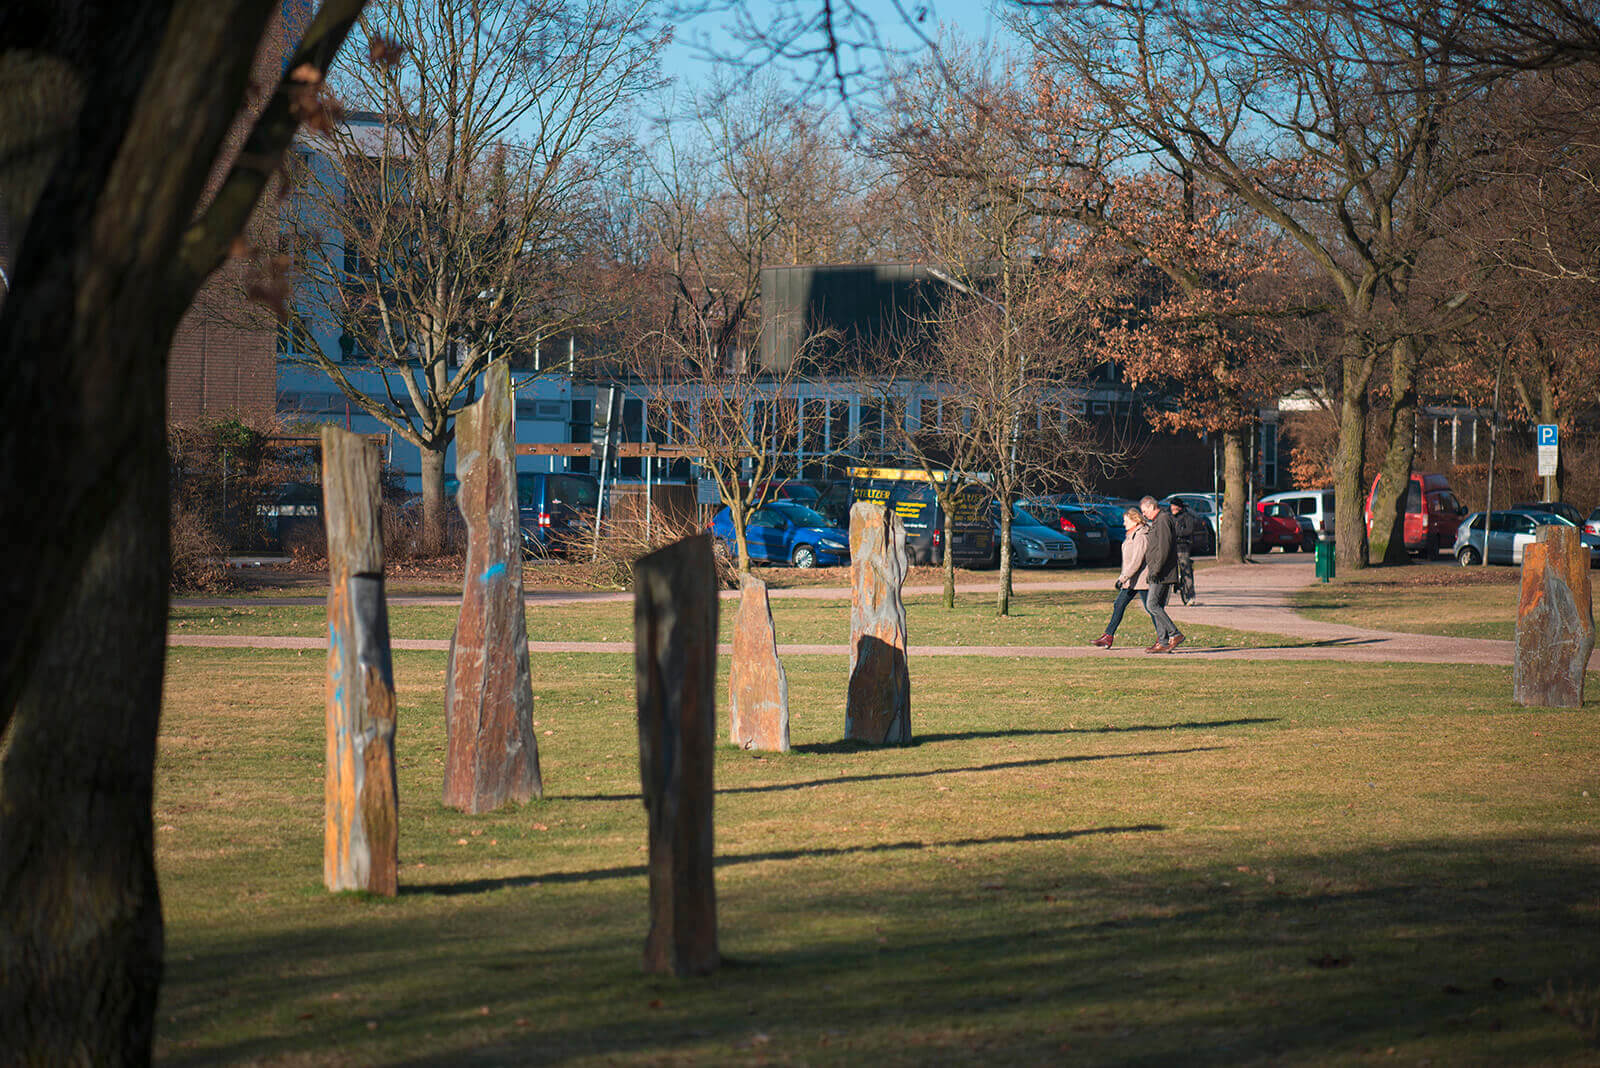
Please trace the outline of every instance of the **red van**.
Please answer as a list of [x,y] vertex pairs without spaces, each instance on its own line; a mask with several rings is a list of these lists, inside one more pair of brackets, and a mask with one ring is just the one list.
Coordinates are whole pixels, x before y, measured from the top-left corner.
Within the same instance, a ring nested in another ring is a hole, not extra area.
[[[1430,558],[1438,555],[1441,547],[1454,545],[1458,527],[1467,510],[1455,496],[1446,477],[1440,474],[1412,472],[1404,504],[1403,538],[1406,549]],[[1365,519],[1368,536],[1371,537],[1373,500],[1381,475],[1372,484],[1365,504]]]

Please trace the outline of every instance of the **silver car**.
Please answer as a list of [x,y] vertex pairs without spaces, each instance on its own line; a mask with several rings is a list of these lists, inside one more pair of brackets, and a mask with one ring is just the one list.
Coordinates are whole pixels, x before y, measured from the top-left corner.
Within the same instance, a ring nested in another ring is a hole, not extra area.
[[[1539,527],[1548,526],[1575,526],[1570,521],[1553,513],[1508,510],[1492,512],[1488,519],[1487,545],[1485,531],[1485,512],[1473,512],[1459,526],[1454,547],[1456,562],[1462,566],[1471,566],[1483,563],[1485,559],[1492,564],[1521,565],[1526,545],[1536,542]],[[1591,567],[1600,567],[1600,536],[1580,532],[1580,541],[1590,551]]]

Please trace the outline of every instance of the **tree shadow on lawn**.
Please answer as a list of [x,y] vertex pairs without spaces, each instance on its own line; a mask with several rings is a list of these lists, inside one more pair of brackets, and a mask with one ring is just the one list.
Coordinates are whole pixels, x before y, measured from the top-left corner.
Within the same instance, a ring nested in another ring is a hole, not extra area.
[[[748,786],[724,787],[714,791],[718,795],[749,794],[792,791],[824,786],[923,778],[949,774],[998,771],[1034,767],[1219,751],[1228,746],[1201,746],[1166,750],[1147,750],[1105,754],[1089,754],[1008,761],[958,767],[944,767],[902,772],[841,775],[826,778]],[[639,793],[631,792],[620,794],[547,795],[545,801],[596,802],[632,801],[641,798]],[[900,748],[864,745],[864,751]]]
[[[889,853],[938,848],[966,848],[986,846],[1069,841],[1089,836],[1159,832],[1168,829],[1161,824],[1137,824],[1125,826],[1108,826],[1056,832],[1035,832],[1012,835],[932,841],[917,839],[843,847],[825,847],[769,851],[751,854],[716,856],[715,868],[754,863]],[[647,876],[648,868],[644,865],[630,865],[610,868],[475,880],[444,884],[401,886],[401,895],[448,896],[483,893],[512,888],[536,887],[545,884],[577,883]]]
[[852,878],[797,879],[787,870],[751,871],[728,892],[747,929],[730,926],[726,904],[720,941],[739,958],[708,978],[680,982],[639,972],[647,914],[643,886],[619,881],[455,899],[443,913],[416,896],[396,907],[352,900],[335,921],[261,935],[237,931],[177,939],[162,994],[160,1059],[172,1065],[262,1060],[509,1064],[585,1059],[683,1063],[744,1061],[1200,1064],[1354,1062],[1382,1058],[1392,1046],[1402,1059],[1488,1063],[1589,1063],[1595,1052],[1575,1027],[1545,1006],[1545,988],[1593,992],[1600,980],[1586,907],[1600,872],[1589,836],[1431,840],[1241,857],[1223,843],[1178,858],[1157,851],[1146,866],[1104,865],[1091,853],[1022,850],[984,857],[980,845],[1108,834],[1115,827],[972,842],[962,870],[905,846],[895,867],[875,866],[870,894]]

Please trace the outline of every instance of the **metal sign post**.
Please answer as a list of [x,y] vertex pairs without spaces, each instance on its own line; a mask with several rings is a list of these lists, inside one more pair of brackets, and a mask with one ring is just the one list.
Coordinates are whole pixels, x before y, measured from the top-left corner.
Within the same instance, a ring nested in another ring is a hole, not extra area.
[[1538,468],[1538,474],[1545,479],[1545,500],[1550,501],[1555,499],[1555,477],[1558,471],[1559,427],[1553,424],[1539,424],[1536,428],[1536,437]]

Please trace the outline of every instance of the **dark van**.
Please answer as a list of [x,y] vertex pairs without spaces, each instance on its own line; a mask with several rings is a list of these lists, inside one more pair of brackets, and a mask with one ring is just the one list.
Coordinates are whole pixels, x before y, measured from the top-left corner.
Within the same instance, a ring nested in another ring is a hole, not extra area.
[[532,555],[544,555],[583,539],[591,530],[599,495],[597,479],[587,475],[567,473],[519,472],[517,476],[517,491],[524,550]]
[[[943,561],[944,516],[927,473],[918,468],[849,468],[852,501],[877,501],[885,504],[900,516],[905,526],[908,552],[912,564],[937,564]],[[960,494],[953,518],[952,560],[959,566],[986,566],[993,556],[994,536],[987,509],[988,497],[980,488],[972,487]]]

